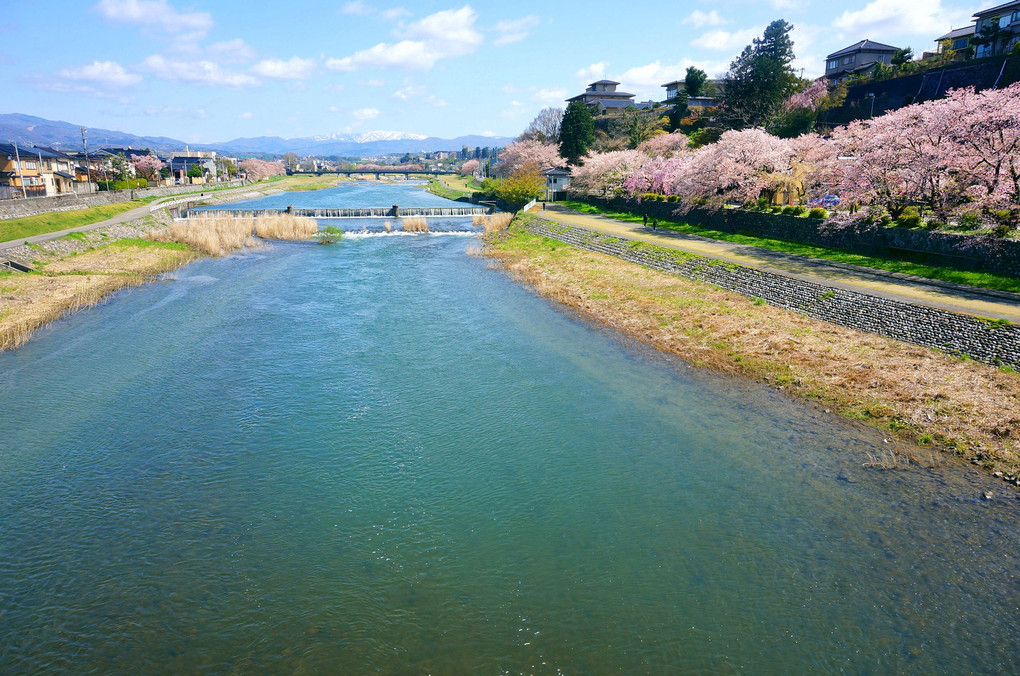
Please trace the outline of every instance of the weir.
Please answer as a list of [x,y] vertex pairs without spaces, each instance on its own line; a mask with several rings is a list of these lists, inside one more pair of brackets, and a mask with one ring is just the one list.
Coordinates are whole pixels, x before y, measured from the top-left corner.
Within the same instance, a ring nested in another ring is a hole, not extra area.
[[447,217],[470,216],[491,214],[494,210],[490,207],[399,207],[395,205],[390,207],[339,208],[321,208],[305,209],[288,207],[283,209],[242,209],[202,210],[188,209],[181,212],[179,217],[186,218],[193,214],[213,217],[217,216],[246,215],[260,216],[287,213],[295,216],[322,219],[371,218],[394,218],[414,216],[421,217]]

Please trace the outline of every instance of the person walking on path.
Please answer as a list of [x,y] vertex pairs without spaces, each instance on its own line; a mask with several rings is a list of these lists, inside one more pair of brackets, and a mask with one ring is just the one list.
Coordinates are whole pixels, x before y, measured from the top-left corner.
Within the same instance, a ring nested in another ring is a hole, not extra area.
[[652,229],[653,231],[656,230],[657,226],[657,218],[652,220]]
[[648,223],[648,218],[647,214],[644,214],[643,217],[643,226],[646,227],[647,227]]

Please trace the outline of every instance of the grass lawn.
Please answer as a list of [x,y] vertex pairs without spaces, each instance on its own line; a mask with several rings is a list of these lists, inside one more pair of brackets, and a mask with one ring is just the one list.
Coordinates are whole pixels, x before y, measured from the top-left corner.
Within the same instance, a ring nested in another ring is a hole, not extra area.
[[438,178],[431,178],[427,187],[428,191],[438,196],[451,200],[455,200],[461,197],[470,197],[473,191],[465,185],[463,177],[452,175],[445,175],[440,178],[451,187],[447,188]]
[[[776,251],[800,255],[816,259],[911,275],[927,279],[963,284],[979,288],[1020,293],[1020,279],[1011,276],[931,265],[892,258],[882,258],[862,255],[792,241],[759,237],[747,234],[729,233],[680,222],[660,221],[659,228]],[[642,216],[632,213],[607,211],[582,202],[564,201],[563,205],[582,213],[602,215],[626,222],[642,223]]]
[[135,200],[69,211],[45,213],[27,217],[11,219],[0,221],[0,242],[4,242],[22,239],[33,236],[96,223],[146,204],[145,200]]

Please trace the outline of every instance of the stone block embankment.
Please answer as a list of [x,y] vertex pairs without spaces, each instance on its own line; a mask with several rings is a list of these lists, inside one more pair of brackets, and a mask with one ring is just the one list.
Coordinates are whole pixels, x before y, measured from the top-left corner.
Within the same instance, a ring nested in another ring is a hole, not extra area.
[[740,209],[723,209],[716,211],[693,209],[681,214],[676,203],[632,200],[621,198],[607,199],[588,197],[584,201],[609,210],[647,214],[651,218],[683,222],[728,233],[747,233],[760,237],[788,240],[870,256],[886,256],[897,253],[918,256],[928,263],[1016,276],[1020,276],[1020,241],[984,236],[967,235],[867,224],[841,226],[816,219]]
[[1020,368],[1020,325],[996,322],[943,310],[824,285],[633,240],[622,239],[583,229],[534,218],[527,226],[531,232],[585,249],[612,256],[651,268],[707,283],[753,298],[760,298],[770,305],[794,311],[816,319],[959,355],[965,355],[990,365],[1008,365]]

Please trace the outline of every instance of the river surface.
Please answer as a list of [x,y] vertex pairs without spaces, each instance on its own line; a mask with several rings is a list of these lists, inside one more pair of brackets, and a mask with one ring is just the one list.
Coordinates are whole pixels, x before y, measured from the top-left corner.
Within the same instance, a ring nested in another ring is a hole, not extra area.
[[[21,349],[0,356],[0,673],[538,673],[1006,673],[1019,663],[1020,502],[1008,489],[968,469],[879,471],[861,465],[885,457],[887,446],[875,432],[831,417],[758,386],[695,371],[554,308],[469,251],[476,241],[464,234],[349,237],[337,245],[277,243],[257,251],[194,263],[165,281],[121,292],[101,306],[54,324]],[[326,206],[416,206],[401,185],[380,204],[346,204],[344,189],[288,195],[286,203],[325,198]]]

